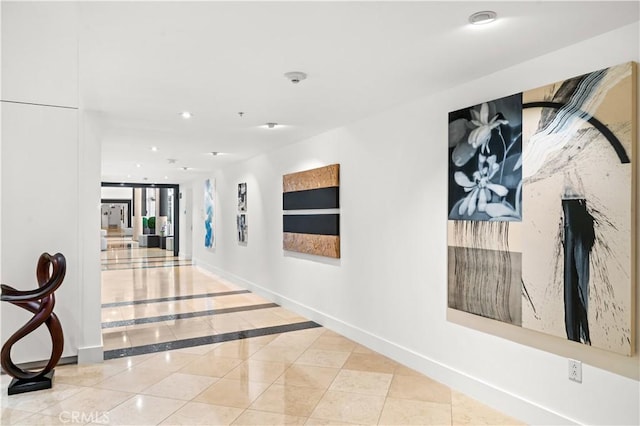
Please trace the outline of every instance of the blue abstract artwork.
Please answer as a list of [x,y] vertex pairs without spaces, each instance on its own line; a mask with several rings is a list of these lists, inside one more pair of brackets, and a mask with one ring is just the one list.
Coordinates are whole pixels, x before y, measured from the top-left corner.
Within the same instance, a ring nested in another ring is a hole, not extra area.
[[204,242],[205,248],[213,248],[215,244],[214,214],[214,190],[215,184],[212,179],[206,179],[204,185],[204,221],[205,235]]

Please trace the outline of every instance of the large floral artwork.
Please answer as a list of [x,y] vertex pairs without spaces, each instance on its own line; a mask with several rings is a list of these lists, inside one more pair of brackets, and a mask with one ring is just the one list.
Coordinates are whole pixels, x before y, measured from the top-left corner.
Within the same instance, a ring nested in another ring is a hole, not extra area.
[[449,162],[449,220],[521,220],[522,152],[522,95],[518,94],[449,113],[449,145],[450,149]]
[[636,131],[635,63],[627,63],[583,75],[451,113],[449,120],[449,307],[563,338],[574,342],[628,355],[633,354],[633,251],[635,242],[632,236],[633,153]]

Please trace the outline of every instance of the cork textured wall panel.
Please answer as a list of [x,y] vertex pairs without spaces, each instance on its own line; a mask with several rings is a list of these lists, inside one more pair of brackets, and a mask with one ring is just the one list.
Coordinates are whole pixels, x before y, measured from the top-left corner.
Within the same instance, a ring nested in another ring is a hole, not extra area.
[[334,258],[340,258],[340,236],[307,234],[285,232],[283,235],[283,247],[285,250]]
[[335,187],[339,187],[339,163],[305,171],[288,174],[283,176],[283,192],[287,193],[288,192],[308,190],[322,188]]

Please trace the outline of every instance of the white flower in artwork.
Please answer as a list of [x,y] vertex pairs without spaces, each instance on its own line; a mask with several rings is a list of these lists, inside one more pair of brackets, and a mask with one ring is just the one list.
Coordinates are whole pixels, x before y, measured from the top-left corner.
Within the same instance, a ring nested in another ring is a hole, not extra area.
[[473,173],[473,182],[463,172],[459,171],[455,172],[454,177],[456,183],[462,187],[468,194],[460,205],[458,211],[461,216],[466,213],[469,217],[477,210],[483,213],[492,197],[492,192],[501,197],[507,196],[508,190],[504,185],[492,183],[491,180],[501,167],[496,162],[496,155],[488,157],[479,154],[478,166],[478,170]]
[[508,124],[508,120],[498,119],[499,115],[497,114],[489,121],[489,106],[486,102],[481,105],[479,113],[475,108],[470,110],[470,111],[472,117],[471,124],[477,127],[470,132],[468,139],[468,143],[474,148],[481,147],[481,153],[490,153],[489,147],[488,145],[491,139],[491,134],[493,130],[504,124]]

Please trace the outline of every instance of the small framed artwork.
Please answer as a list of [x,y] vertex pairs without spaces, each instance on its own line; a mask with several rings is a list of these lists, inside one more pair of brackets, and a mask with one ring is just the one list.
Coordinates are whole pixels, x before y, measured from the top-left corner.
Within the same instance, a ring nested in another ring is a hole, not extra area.
[[245,214],[238,214],[237,217],[237,226],[238,242],[243,243],[247,243],[248,237],[247,219],[247,215]]
[[238,183],[238,211],[245,212],[247,211],[247,186],[246,182],[242,183]]

